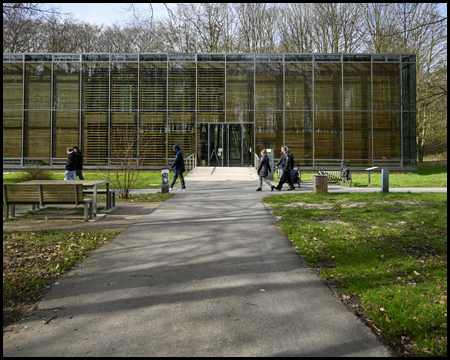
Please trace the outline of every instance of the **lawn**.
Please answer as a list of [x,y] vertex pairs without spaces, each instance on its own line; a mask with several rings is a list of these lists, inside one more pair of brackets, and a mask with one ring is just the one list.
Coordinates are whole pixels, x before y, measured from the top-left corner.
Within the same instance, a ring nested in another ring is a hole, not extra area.
[[401,354],[446,356],[447,352],[447,194],[419,193],[385,193],[286,194],[271,196],[264,199],[278,220],[278,226],[288,237],[295,248],[308,265],[315,269],[353,311],[360,316],[393,347],[401,348]]
[[[447,165],[437,165],[433,166],[418,166],[417,171],[409,173],[400,173],[390,170],[389,177],[389,187],[395,188],[400,187],[447,187]],[[352,171],[352,187],[368,187],[368,172],[358,172]],[[371,187],[381,187],[381,171],[371,171]],[[317,172],[302,172],[302,181],[312,181],[314,175],[317,175]]]
[[[447,165],[436,165],[434,166],[419,166],[416,172],[408,173],[399,173],[394,171],[390,171],[389,183],[389,187],[447,187]],[[141,171],[136,182],[132,187],[134,189],[156,189],[161,187],[161,171]],[[353,182],[352,187],[368,187],[368,176],[367,172],[353,172]],[[91,180],[105,179],[105,172],[84,171],[84,179]],[[381,187],[381,171],[371,171],[371,187]],[[3,183],[9,183],[19,182],[18,177],[20,173],[11,173],[9,174],[3,174]],[[317,172],[302,172],[302,181],[312,181]],[[58,172],[53,172],[54,179],[64,179],[64,174],[63,170]],[[110,177],[111,188],[117,188],[116,182],[112,173],[110,173]],[[173,172],[170,172],[170,179],[173,175]]]

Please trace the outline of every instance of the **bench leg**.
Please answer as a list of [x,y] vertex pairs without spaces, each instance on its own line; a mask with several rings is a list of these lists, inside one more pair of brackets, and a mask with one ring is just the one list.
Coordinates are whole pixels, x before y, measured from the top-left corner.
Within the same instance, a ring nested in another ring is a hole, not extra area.
[[115,202],[116,198],[115,200],[116,194],[115,190],[113,193],[112,191],[112,206],[116,207],[115,206]]
[[84,203],[84,221],[88,221],[88,219],[92,219],[93,215],[93,202],[91,201]]
[[6,218],[14,218],[15,216],[15,204],[8,204],[7,207],[7,214]]

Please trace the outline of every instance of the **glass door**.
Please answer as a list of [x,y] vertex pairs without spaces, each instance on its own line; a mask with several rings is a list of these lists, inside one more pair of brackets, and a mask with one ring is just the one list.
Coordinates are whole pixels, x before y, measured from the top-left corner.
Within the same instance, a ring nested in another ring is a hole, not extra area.
[[229,166],[242,166],[242,124],[230,124],[229,127]]
[[209,158],[208,165],[211,166],[223,166],[223,124],[209,124],[209,153],[208,160]]

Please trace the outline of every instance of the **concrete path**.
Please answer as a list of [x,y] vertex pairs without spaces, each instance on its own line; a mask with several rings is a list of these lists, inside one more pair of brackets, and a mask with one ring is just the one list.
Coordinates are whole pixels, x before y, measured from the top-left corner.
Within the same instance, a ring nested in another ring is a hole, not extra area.
[[3,356],[359,356],[390,356],[389,352],[378,340],[375,335],[336,298],[317,275],[302,263],[287,239],[276,227],[276,222],[260,200],[271,193],[266,184],[262,192],[256,192],[257,181],[247,167],[231,174],[218,167],[211,176],[212,168],[208,168],[210,175],[194,170],[186,179],[187,192],[181,192],[119,234],[112,242],[98,249],[75,270],[61,280],[39,301],[38,308],[3,335]]

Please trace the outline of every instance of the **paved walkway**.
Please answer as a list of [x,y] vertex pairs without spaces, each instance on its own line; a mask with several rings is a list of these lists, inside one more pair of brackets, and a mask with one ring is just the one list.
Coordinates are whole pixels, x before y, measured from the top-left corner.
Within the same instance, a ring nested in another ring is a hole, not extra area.
[[388,350],[380,344],[376,336],[335,297],[314,271],[304,265],[285,237],[276,227],[276,222],[260,200],[271,192],[267,186],[260,192],[256,192],[257,183],[249,169],[233,170],[232,176],[221,168],[208,175],[200,167],[186,178],[187,192],[181,192],[119,234],[112,242],[98,249],[79,267],[57,283],[40,301],[37,309],[12,327],[15,331],[4,333],[3,356],[359,356],[389,356]]

